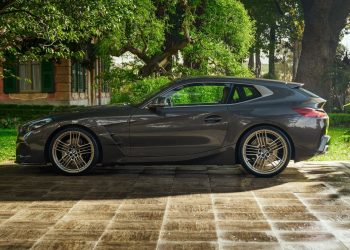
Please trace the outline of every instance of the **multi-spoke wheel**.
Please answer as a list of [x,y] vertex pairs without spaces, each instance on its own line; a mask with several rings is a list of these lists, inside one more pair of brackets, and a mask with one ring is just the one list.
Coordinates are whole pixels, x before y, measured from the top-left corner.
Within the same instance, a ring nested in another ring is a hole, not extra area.
[[244,135],[239,146],[239,158],[240,162],[246,170],[256,176],[265,177],[270,177],[276,175],[285,169],[289,162],[291,157],[291,147],[288,138],[279,130],[275,128],[266,126],[253,129]]
[[78,128],[68,128],[61,131],[55,135],[51,142],[50,147],[50,155],[51,163],[59,170],[67,174],[80,174],[88,172],[92,168],[96,165],[98,157],[98,149],[96,141],[92,135],[86,131],[82,129]]

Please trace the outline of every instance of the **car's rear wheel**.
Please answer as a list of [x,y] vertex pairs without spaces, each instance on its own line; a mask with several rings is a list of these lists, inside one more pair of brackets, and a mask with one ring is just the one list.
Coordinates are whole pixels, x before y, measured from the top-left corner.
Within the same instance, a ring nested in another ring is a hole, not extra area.
[[49,150],[50,156],[50,160],[53,165],[59,172],[70,175],[77,175],[86,173],[90,171],[97,163],[99,155],[99,151],[97,143],[94,137],[88,132],[80,128],[69,127],[57,133],[53,138],[50,144]]
[[283,171],[287,166],[291,158],[291,146],[289,140],[281,130],[268,126],[263,126],[252,129],[244,135],[240,142],[239,149],[239,161],[248,172],[259,177],[271,177],[276,175]]

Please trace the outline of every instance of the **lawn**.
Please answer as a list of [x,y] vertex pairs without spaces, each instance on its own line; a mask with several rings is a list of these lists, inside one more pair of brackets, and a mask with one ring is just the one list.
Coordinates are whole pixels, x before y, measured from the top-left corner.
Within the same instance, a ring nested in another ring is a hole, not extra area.
[[8,161],[12,161],[15,159],[15,155],[16,135],[16,130],[14,129],[0,129],[0,162]]
[[309,160],[313,161],[324,161],[345,160],[350,160],[350,142],[345,142],[343,137],[342,136],[345,132],[349,130],[349,128],[341,127],[330,127],[328,131],[328,133],[331,137],[331,141],[329,147],[329,149],[327,153],[322,155],[319,155]]
[[[350,142],[345,142],[341,136],[349,129],[344,127],[334,127],[329,129],[328,133],[332,138],[328,153],[324,155],[319,155],[309,160],[313,161],[322,161],[345,160],[350,160]],[[15,151],[16,133],[16,129],[0,129],[0,162],[11,161],[15,160]]]

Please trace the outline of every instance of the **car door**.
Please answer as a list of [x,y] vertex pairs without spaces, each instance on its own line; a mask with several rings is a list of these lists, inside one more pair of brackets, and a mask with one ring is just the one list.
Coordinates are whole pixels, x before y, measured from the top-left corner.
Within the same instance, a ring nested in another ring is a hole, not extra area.
[[150,108],[146,107],[141,109],[130,118],[130,156],[143,157],[161,157],[198,154],[217,149],[223,146],[226,136],[229,118],[228,115],[228,109],[226,104],[228,95],[231,90],[231,84],[224,83],[202,84],[193,83],[180,86],[156,97],[167,101],[167,105],[154,108]]

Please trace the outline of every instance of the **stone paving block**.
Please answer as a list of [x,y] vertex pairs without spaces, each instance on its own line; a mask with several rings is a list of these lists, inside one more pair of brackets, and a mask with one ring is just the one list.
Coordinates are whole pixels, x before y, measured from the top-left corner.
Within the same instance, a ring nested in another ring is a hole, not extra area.
[[306,242],[310,241],[315,242],[321,242],[325,241],[326,242],[334,240],[336,240],[335,236],[333,234],[325,232],[282,232],[284,233],[279,233],[279,237],[282,241],[293,242]]
[[29,249],[34,245],[36,241],[24,240],[16,240],[12,239],[6,240],[0,239],[0,249],[5,250],[10,250],[14,249],[19,250],[25,250]]
[[219,230],[222,231],[270,231],[272,230],[269,223],[266,221],[240,221],[242,220],[236,221],[229,220],[225,220],[223,221],[218,221],[217,224]]
[[61,240],[42,240],[40,241],[31,248],[34,250],[38,250],[57,249],[67,249],[71,250],[90,249],[94,249],[96,242],[85,241],[79,240],[63,240],[59,239]]
[[157,242],[140,242],[142,243],[136,242],[110,242],[103,241],[99,242],[95,249],[100,250],[107,250],[105,249],[112,250],[118,249],[129,250],[153,250],[157,248]]
[[214,221],[210,220],[193,220],[195,219],[189,220],[191,219],[185,220],[175,220],[167,219],[167,220],[164,225],[163,230],[168,231],[172,231],[193,232],[201,232],[216,231],[216,226]]
[[145,231],[137,230],[139,231],[133,230],[134,231],[124,230],[107,230],[103,235],[101,239],[101,242],[155,242],[157,241],[159,236],[159,232],[157,231]]
[[314,214],[310,213],[295,212],[287,213],[280,212],[276,212],[274,213],[265,213],[265,216],[269,219],[273,221],[284,221],[282,220],[289,221],[317,221],[318,219]]
[[167,242],[159,242],[157,249],[162,250],[181,250],[179,249],[188,250],[200,250],[204,249],[209,250],[217,250],[219,249],[219,245],[218,243],[214,241],[215,242],[171,242],[165,241]]
[[222,250],[234,250],[238,249],[251,250],[257,250],[255,249],[264,250],[278,250],[282,249],[281,245],[279,243],[273,242],[246,242],[242,243],[236,242],[224,242],[220,244]]
[[274,225],[275,230],[282,231],[292,231],[290,232],[299,231],[304,231],[302,232],[313,231],[320,232],[328,230],[323,226],[324,225],[320,222],[272,222],[273,227]]
[[45,229],[29,228],[15,228],[11,227],[9,228],[5,226],[7,225],[2,225],[0,228],[0,240],[12,241],[13,240],[36,240],[40,238],[46,231]]
[[162,231],[160,236],[163,241],[175,241],[179,242],[190,241],[216,241],[217,239],[217,235],[215,231],[198,232],[188,231]]
[[159,231],[161,231],[160,230],[162,226],[162,220],[156,220],[148,221],[150,220],[142,221],[143,220],[133,221],[128,220],[124,221],[112,221],[108,228],[111,230],[128,230],[132,231],[137,230]]
[[289,243],[283,243],[282,245],[283,249],[288,250],[294,250],[298,249],[305,250],[309,249],[326,250],[348,250],[348,246],[347,248],[346,245],[341,242],[337,241],[326,241],[328,242],[317,243],[319,242],[315,242],[309,243],[311,242]]
[[276,242],[278,241],[275,235],[272,231],[261,232],[247,231],[229,231],[225,232],[219,233],[219,236],[221,240],[225,241],[246,242]]

